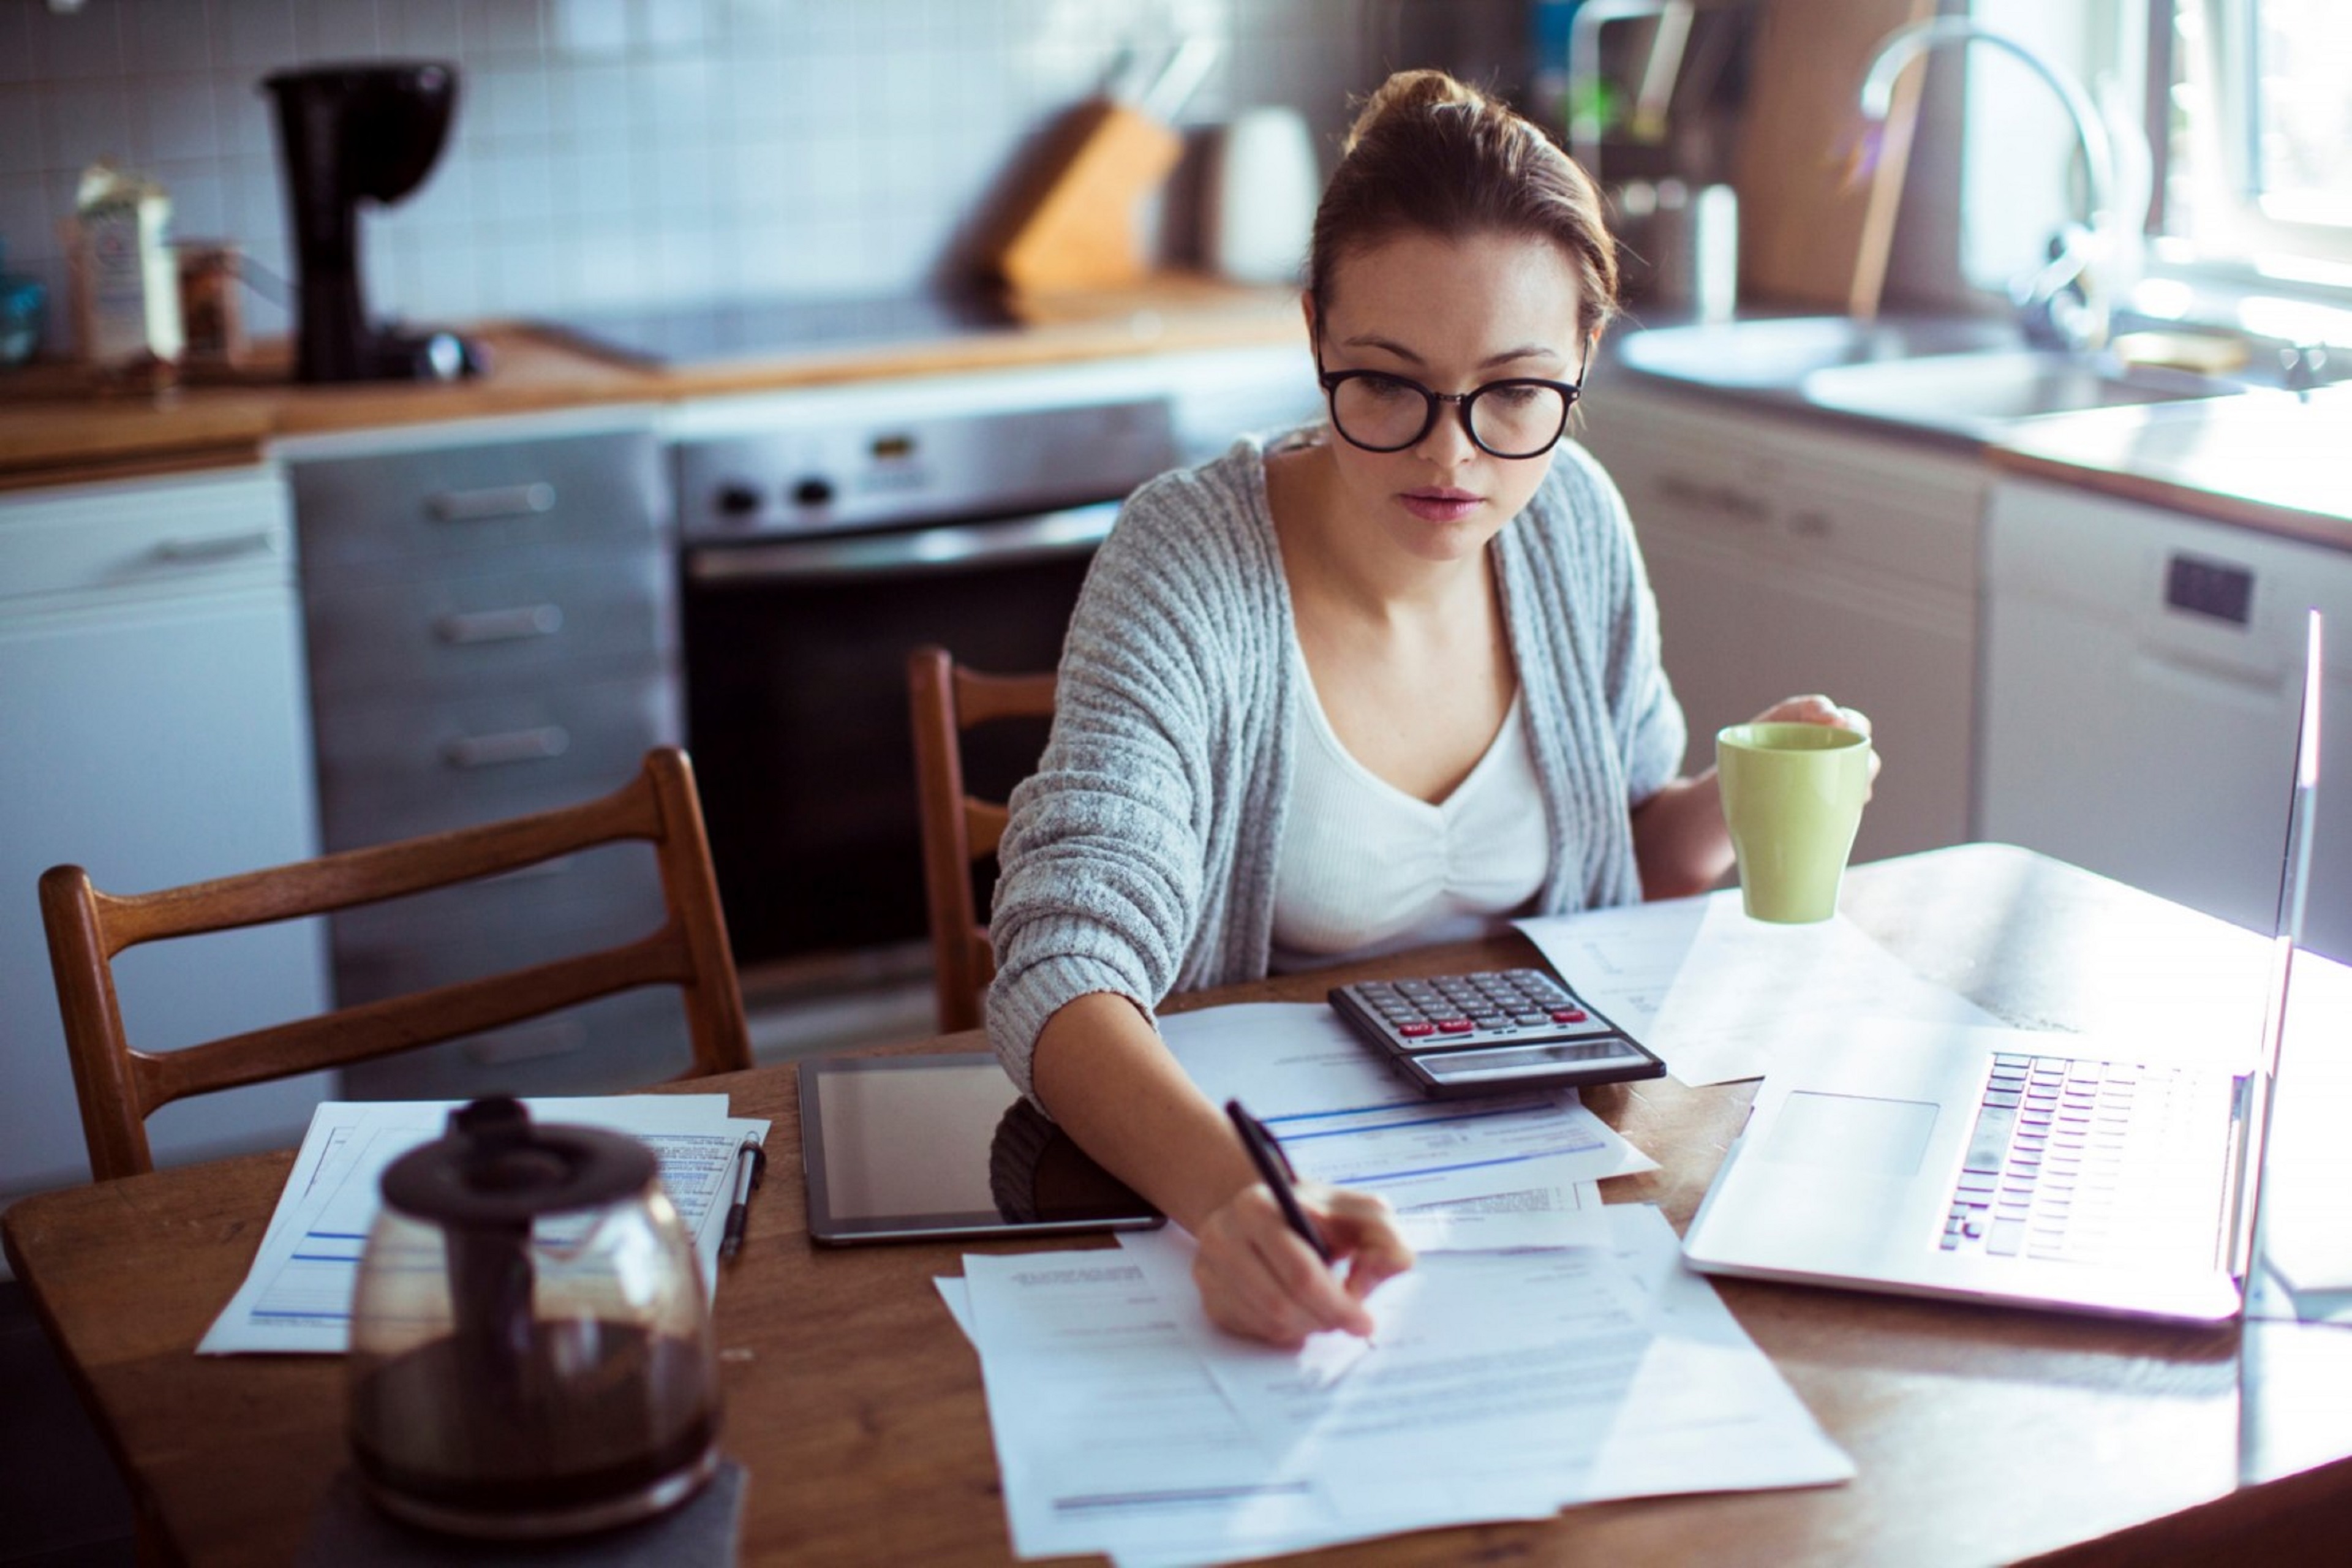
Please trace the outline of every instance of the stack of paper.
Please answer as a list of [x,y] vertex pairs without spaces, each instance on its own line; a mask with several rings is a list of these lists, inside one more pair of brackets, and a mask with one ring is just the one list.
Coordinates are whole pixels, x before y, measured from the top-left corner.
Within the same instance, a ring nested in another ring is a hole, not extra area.
[[1323,1334],[1296,1353],[1235,1340],[1208,1323],[1191,1277],[1192,1241],[1176,1231],[1122,1235],[1122,1250],[965,1258],[965,1278],[938,1284],[980,1352],[1013,1544],[1024,1557],[1104,1552],[1129,1568],[1226,1561],[1433,1526],[1546,1516],[1568,1504],[1634,1495],[1840,1482],[1853,1470],[1700,1278],[1682,1268],[1675,1234],[1653,1207],[1602,1207],[1598,1181],[1656,1167],[1566,1091],[1432,1102],[1400,1084],[1324,1006],[1270,1004],[1202,1010],[1160,1020],[1168,1046],[1211,1100],[1240,1099],[1276,1132],[1299,1174],[1382,1194],[1399,1207],[1420,1263],[1372,1295],[1373,1341]]
[[1736,888],[1707,895],[1517,921],[1570,986],[1664,1061],[1675,1079],[1693,1087],[1764,1077],[1779,1057],[1865,1018],[1992,1026],[2002,1022],[1950,989],[1919,975],[1843,917],[1797,926],[1747,919]]
[[[465,1101],[328,1102],[319,1105],[248,1277],[198,1346],[200,1353],[257,1352],[341,1352],[348,1349],[351,1300],[362,1249],[380,1207],[380,1182],[384,1170],[400,1155],[444,1134],[448,1115]],[[770,1121],[730,1117],[725,1094],[531,1099],[523,1102],[539,1121],[583,1124],[629,1133],[651,1145],[659,1161],[661,1179],[694,1242],[707,1289],[716,1289],[718,1249],[730,1201],[736,1152],[746,1141],[764,1141]]]
[[1013,1543],[1024,1558],[1103,1552],[1129,1568],[1222,1562],[1418,1529],[1549,1515],[1566,1505],[1623,1497],[1836,1483],[1855,1472],[1702,1279],[1682,1268],[1673,1230],[1652,1205],[1605,1209],[1610,1247],[1432,1254],[1374,1294],[1371,1344],[1328,1334],[1290,1353],[1223,1335],[1205,1320],[1189,1275],[1191,1243],[1178,1232],[1123,1235],[1121,1250],[964,1258],[966,1277],[937,1283],[980,1351]]

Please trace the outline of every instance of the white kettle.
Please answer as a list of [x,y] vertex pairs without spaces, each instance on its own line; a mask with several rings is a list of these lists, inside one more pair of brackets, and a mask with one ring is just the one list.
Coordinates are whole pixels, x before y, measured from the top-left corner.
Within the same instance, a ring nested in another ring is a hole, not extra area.
[[1302,274],[1322,182],[1311,134],[1303,115],[1285,106],[1244,110],[1224,127],[1212,148],[1204,183],[1203,246],[1212,269],[1238,281],[1273,285],[1298,282]]

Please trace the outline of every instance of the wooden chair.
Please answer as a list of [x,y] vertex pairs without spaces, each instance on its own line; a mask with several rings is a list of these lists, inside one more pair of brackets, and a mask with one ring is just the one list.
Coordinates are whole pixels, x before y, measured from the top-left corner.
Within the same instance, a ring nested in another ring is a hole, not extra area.
[[974,904],[972,865],[995,853],[1007,823],[1006,806],[966,794],[961,738],[964,731],[997,719],[1051,717],[1056,683],[1053,672],[1010,675],[984,674],[955,664],[944,649],[926,646],[908,655],[908,675],[929,928],[934,956],[937,1014],[943,1033],[980,1027],[985,992],[995,973],[992,948]]
[[[79,866],[54,867],[40,878],[39,893],[92,1172],[101,1181],[152,1169],[145,1116],[174,1099],[327,1068],[473,1034],[638,986],[666,983],[680,987],[692,1042],[691,1077],[751,1068],[747,1026],[688,756],[667,746],[649,752],[633,782],[604,798],[542,813],[139,895],[100,893]],[[110,966],[114,956],[137,943],[301,918],[509,871],[600,845],[632,839],[651,841],[658,862],[667,919],[658,931],[624,945],[340,1010],[165,1053],[141,1052],[127,1041]]]

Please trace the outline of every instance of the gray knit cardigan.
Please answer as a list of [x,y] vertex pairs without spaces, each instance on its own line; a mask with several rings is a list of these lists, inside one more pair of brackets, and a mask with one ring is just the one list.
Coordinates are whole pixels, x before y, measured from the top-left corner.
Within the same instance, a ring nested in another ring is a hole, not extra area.
[[[1013,790],[991,925],[998,971],[987,1004],[988,1032],[1010,1075],[1026,1093],[1035,1038],[1054,1012],[1082,994],[1109,991],[1150,1006],[1170,993],[1264,977],[1269,964],[1276,873],[1291,779],[1295,706],[1300,700],[1289,596],[1266,498],[1264,444],[1246,437],[1213,462],[1160,477],[1134,492],[1090,566],[1060,661],[1055,719],[1039,770]],[[1675,776],[1685,742],[1685,721],[1661,665],[1655,608],[1622,498],[1597,463],[1575,443],[1564,443],[1536,497],[1491,545],[1554,854],[1536,903],[1544,913],[1632,902],[1641,897],[1628,813]]]

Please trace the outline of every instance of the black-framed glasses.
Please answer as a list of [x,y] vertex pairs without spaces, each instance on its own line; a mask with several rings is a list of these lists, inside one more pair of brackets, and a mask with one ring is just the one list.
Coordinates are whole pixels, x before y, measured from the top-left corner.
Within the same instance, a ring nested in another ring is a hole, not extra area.
[[1580,395],[1581,381],[1567,382],[1522,377],[1499,379],[1461,394],[1440,394],[1400,374],[1372,370],[1324,371],[1318,345],[1315,351],[1318,382],[1327,394],[1334,428],[1348,443],[1372,453],[1391,453],[1412,447],[1427,437],[1440,416],[1441,405],[1453,405],[1471,441],[1485,453],[1505,459],[1532,458],[1549,452],[1564,436],[1570,412]]

